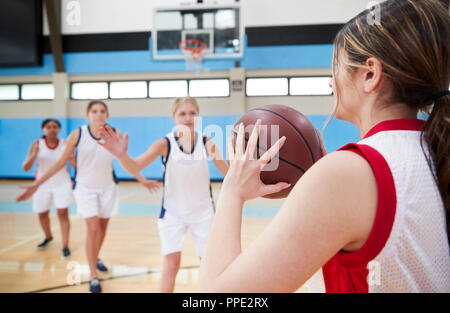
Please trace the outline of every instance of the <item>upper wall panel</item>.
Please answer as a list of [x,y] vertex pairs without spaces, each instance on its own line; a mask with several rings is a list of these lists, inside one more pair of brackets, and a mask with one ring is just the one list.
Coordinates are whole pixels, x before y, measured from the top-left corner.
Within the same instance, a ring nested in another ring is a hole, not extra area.
[[[161,1],[135,0],[62,0],[61,12],[62,16],[62,34],[76,34],[107,33],[128,32],[139,32],[150,31],[153,26],[152,14],[153,6],[176,6],[183,3],[196,1],[167,0]],[[318,1],[304,0],[241,0],[243,11],[243,19],[246,27],[329,24],[335,24],[344,23],[367,7],[371,1],[367,0],[322,0]],[[44,21],[44,34],[48,35],[48,26]],[[233,1],[213,1],[220,3],[233,3]]]

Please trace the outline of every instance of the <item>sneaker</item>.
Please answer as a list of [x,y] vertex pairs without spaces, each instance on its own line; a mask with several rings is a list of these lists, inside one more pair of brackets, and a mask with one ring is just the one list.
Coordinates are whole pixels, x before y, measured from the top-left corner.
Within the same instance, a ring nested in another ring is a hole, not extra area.
[[48,243],[52,241],[53,239],[51,236],[49,239],[45,238],[37,247],[37,249],[44,249],[48,244]]
[[70,252],[69,248],[63,248],[62,251],[62,259],[66,259],[70,257],[71,256],[71,252]]
[[107,272],[108,270],[108,269],[104,264],[102,260],[98,259],[97,262],[97,270],[101,272]]
[[89,280],[89,289],[91,293],[100,293],[101,291],[101,287],[98,279],[96,278]]

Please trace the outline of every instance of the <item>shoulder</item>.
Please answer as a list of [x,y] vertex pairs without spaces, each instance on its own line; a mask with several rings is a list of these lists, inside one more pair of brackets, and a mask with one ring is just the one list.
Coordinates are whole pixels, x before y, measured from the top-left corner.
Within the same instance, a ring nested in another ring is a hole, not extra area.
[[[340,189],[342,196],[352,194],[363,186],[370,184],[375,183],[375,179],[374,174],[370,165],[363,155],[354,152],[349,150],[341,150],[329,154],[319,160],[304,174],[301,180],[311,181],[311,183],[317,183],[324,187],[327,187],[331,189]],[[365,182],[368,184],[361,184]]]
[[69,146],[71,145],[76,146],[78,143],[80,139],[82,134],[82,130],[83,126],[77,128],[72,131],[71,132],[65,141],[65,145]]
[[169,144],[169,139],[168,137],[164,137],[158,140],[153,143],[155,146],[159,146],[163,147],[165,146],[167,147],[170,143]]
[[73,130],[72,130],[67,139],[68,141],[70,137],[78,137],[80,134],[81,136],[81,134],[83,127],[84,126],[82,126],[77,128]]
[[377,151],[374,149],[367,146],[355,144],[350,144],[338,150],[323,157],[311,167],[309,171],[312,174],[327,178],[328,183],[335,183],[345,178],[350,184],[357,184],[362,181],[366,181],[375,182],[374,170],[368,157],[369,155],[372,160]]
[[378,197],[378,189],[377,180],[370,164],[363,155],[347,150],[332,152],[319,160],[303,175],[294,188],[293,192],[293,196],[297,195],[301,199],[309,199],[311,207],[320,208],[317,213],[323,217],[324,224],[330,218],[329,222],[335,223],[344,227],[349,232],[349,236],[355,240],[351,249],[361,247],[371,230],[377,209]]
[[166,137],[164,137],[156,141],[151,146],[157,150],[159,154],[163,155],[167,155],[167,151],[170,150],[170,142],[168,138]]

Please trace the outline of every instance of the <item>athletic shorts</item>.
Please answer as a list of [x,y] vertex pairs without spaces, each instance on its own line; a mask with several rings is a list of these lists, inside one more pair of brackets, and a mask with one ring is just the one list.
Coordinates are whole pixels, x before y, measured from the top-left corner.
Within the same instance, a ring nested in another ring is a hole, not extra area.
[[161,241],[161,254],[166,255],[177,252],[181,252],[183,244],[187,231],[190,230],[194,243],[196,251],[198,256],[202,257],[214,216],[214,212],[211,208],[211,214],[205,218],[194,222],[186,223],[181,219],[172,215],[166,211],[163,218],[158,219],[158,229]]
[[39,213],[43,213],[49,211],[52,205],[59,209],[68,208],[74,201],[72,189],[70,183],[61,187],[54,189],[43,190],[39,188],[37,190],[34,194],[32,200],[32,208],[34,212]]
[[116,184],[113,184],[102,190],[95,190],[89,189],[78,183],[77,184],[74,193],[75,199],[77,206],[77,214],[84,219],[90,218],[96,216],[100,218],[110,218],[118,213],[119,201],[118,188]]

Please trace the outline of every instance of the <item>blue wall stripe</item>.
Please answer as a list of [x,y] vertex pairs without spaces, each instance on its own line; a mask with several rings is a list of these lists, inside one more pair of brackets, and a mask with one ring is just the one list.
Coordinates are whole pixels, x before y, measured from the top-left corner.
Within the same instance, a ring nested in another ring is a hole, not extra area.
[[[144,72],[162,72],[185,71],[185,60],[167,61],[153,61],[150,50],[137,50],[135,51],[80,52],[76,53],[65,53],[64,58],[67,74],[119,73]],[[332,59],[333,45],[329,44],[322,45],[269,46],[261,47],[249,47],[245,49],[245,54],[241,61],[241,66],[247,69],[271,69],[330,67]],[[55,69],[51,53],[43,56],[43,66],[32,67],[0,68],[0,76],[23,75],[41,75],[54,73]],[[204,59],[204,68],[212,70],[227,70],[234,67],[234,60],[228,59],[220,59],[216,60]]]
[[[29,178],[34,177],[35,166],[28,172],[22,171],[22,163],[26,156],[29,146],[41,136],[41,123],[43,119],[31,118],[27,119],[17,118],[0,119],[0,142],[0,177],[18,177]],[[175,125],[171,117],[115,117],[108,120],[109,124],[121,130],[122,133],[129,132],[129,153],[131,157],[136,157],[145,152],[153,142],[164,137],[167,133],[172,131]],[[327,151],[334,151],[348,142],[355,142],[359,140],[359,133],[355,126],[347,122],[334,119],[323,134]],[[226,134],[227,129],[237,121],[239,116],[204,116],[198,126],[198,130],[212,138],[219,146],[223,155],[225,156],[226,138],[220,139],[220,134]],[[162,179],[162,160],[159,158],[142,172],[145,177]],[[59,118],[62,125],[68,129],[68,133],[86,123],[85,118]],[[324,115],[311,115],[308,116],[316,128],[321,130],[328,116]],[[132,178],[120,165],[115,159],[114,166],[117,177],[121,179]],[[212,179],[222,179],[223,177],[210,160],[210,175]],[[60,138],[65,138],[68,134],[60,133]],[[75,173],[71,169],[71,176]]]

